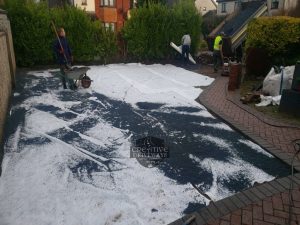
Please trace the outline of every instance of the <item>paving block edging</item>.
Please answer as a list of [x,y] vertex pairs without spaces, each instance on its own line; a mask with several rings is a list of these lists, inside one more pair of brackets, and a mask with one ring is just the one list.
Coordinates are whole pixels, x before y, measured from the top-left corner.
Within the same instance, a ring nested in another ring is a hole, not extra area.
[[284,192],[288,190],[297,188],[300,186],[300,173],[296,173],[293,177],[290,175],[286,177],[273,180],[269,182],[262,183],[231,196],[215,202],[211,201],[208,206],[204,207],[197,211],[183,217],[169,224],[170,225],[181,225],[192,216],[196,217],[196,225],[202,225],[207,224],[226,215],[244,207],[250,204],[253,204],[273,195]]

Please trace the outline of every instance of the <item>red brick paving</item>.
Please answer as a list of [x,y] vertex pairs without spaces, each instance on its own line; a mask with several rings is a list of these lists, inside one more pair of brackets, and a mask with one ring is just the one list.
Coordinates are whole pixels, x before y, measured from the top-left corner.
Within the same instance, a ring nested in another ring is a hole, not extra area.
[[[254,187],[241,192],[233,197],[229,197],[214,203],[210,204],[206,207],[192,214],[196,216],[196,220],[189,225],[300,225],[300,175],[298,172],[293,178],[293,186],[290,186],[291,180],[291,176],[271,181]],[[300,126],[283,121],[278,121],[262,114],[240,102],[238,92],[227,92],[228,77],[222,77],[217,74],[211,74],[211,68],[208,70],[202,69],[199,72],[216,78],[212,85],[204,90],[199,97],[199,101],[210,111],[220,117],[271,153],[291,165],[292,158],[296,151],[294,148],[294,142],[300,139]],[[218,219],[213,212],[216,208],[220,214],[224,205],[232,204],[234,200],[239,202],[237,203],[243,207],[231,206],[238,209],[229,211],[226,215],[222,214]],[[184,224],[184,221],[192,215],[187,216],[172,223],[172,225],[177,225]],[[299,156],[295,161],[294,166],[300,172]],[[256,198],[249,198],[248,191],[249,189]],[[212,215],[210,220],[207,219],[207,210]],[[261,190],[266,190],[262,195]],[[252,202],[249,204],[244,202]],[[204,217],[204,210],[206,216]]]
[[[296,201],[291,201],[291,206],[288,201],[287,203],[282,203],[281,199],[286,195],[288,195],[288,191],[276,195],[271,198],[267,198],[266,200],[262,200],[256,203],[251,204],[227,215],[222,217],[221,219],[216,220],[212,220],[206,224],[210,225],[215,224],[219,225],[223,224],[242,225],[240,224],[256,225],[254,224],[261,225],[272,225],[276,224],[283,225],[292,224],[299,225],[300,219],[300,211],[299,204],[297,208],[294,202]],[[298,187],[298,189],[293,191],[296,196],[300,196],[300,192]],[[279,206],[280,209],[278,209],[278,204],[274,202],[274,198],[278,200],[275,201],[280,201]],[[290,217],[290,223],[288,222]],[[248,209],[250,205],[250,210]]]
[[[237,92],[227,92],[228,77],[224,77],[218,76],[212,85],[204,91],[199,97],[199,101],[206,107],[215,114],[231,124],[234,127],[239,130],[251,139],[269,151],[289,164],[291,163],[292,156],[295,153],[294,142],[300,139],[300,125],[291,124],[273,119],[265,115],[246,105],[244,105],[239,101]],[[297,163],[300,170],[300,164],[299,159]],[[285,157],[282,157],[282,153],[285,153]]]

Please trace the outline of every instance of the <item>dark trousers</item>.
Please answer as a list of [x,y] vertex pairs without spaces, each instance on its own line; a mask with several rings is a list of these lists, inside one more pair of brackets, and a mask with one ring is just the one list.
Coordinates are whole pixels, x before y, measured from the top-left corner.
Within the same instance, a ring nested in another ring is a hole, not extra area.
[[67,89],[67,87],[66,82],[68,81],[69,88],[73,90],[74,88],[75,90],[75,84],[73,80],[71,79],[66,79],[66,75],[65,71],[71,68],[67,67],[69,66],[64,65],[60,65],[60,72],[61,72],[63,76],[61,78],[63,84],[63,88],[66,89]]
[[213,53],[214,71],[217,72],[219,67],[220,65],[221,67],[222,61],[221,55],[220,51],[216,50],[214,50]]
[[60,71],[62,75],[61,78],[61,79],[63,86],[64,89],[67,89],[66,80],[65,75],[66,77],[65,70],[66,69],[64,65],[61,65],[60,67]]
[[190,46],[188,45],[183,45],[182,48],[182,57],[185,62],[188,62],[189,58],[189,56]]

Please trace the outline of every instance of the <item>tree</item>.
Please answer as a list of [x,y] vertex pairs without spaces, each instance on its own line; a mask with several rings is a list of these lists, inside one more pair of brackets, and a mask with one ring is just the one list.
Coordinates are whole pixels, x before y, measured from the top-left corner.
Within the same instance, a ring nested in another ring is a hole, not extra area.
[[142,7],[132,10],[130,19],[126,22],[122,32],[124,38],[127,44],[128,54],[138,59],[164,59],[170,57],[174,52],[169,46],[171,41],[180,44],[182,36],[187,33],[191,34],[192,41],[191,52],[194,53],[198,47],[201,30],[201,17],[196,8],[193,0],[182,0],[170,7],[160,3],[152,4],[154,3],[144,4]]
[[159,3],[166,4],[166,0],[137,0],[137,6],[140,7],[142,7],[145,3],[148,7],[149,3]]

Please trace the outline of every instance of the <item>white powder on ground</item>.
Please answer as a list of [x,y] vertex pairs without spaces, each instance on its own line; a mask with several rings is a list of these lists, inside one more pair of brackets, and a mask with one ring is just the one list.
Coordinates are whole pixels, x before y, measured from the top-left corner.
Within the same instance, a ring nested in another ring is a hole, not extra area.
[[[14,225],[25,224],[38,225],[51,224],[74,225],[100,225],[117,224],[121,225],[136,224],[154,225],[161,224],[167,224],[182,216],[189,203],[204,203],[208,201],[202,196],[189,184],[179,184],[166,176],[157,168],[146,168],[140,165],[136,160],[129,157],[131,131],[117,128],[90,110],[80,113],[76,113],[70,109],[82,102],[78,101],[61,101],[57,95],[61,92],[57,90],[28,98],[13,109],[22,108],[27,109],[24,126],[20,125],[8,141],[2,167],[3,171],[0,181],[0,212],[1,224]],[[87,75],[91,77],[93,81],[91,88],[86,90],[78,90],[79,93],[99,93],[111,98],[131,104],[135,109],[138,102],[164,103],[166,108],[158,109],[163,112],[168,107],[198,107],[201,111],[192,113],[175,110],[169,112],[181,114],[189,114],[194,116],[214,118],[200,105],[194,101],[202,90],[193,86],[205,86],[210,84],[214,79],[170,65],[115,64],[104,66],[92,66]],[[232,159],[226,162],[210,159],[201,160],[190,154],[190,158],[199,163],[199,167],[211,173],[213,177],[213,184],[204,191],[215,200],[220,199],[232,194],[232,190],[228,190],[217,180],[233,178],[240,173],[255,181],[263,181],[273,178],[249,164],[238,159]],[[102,148],[104,153],[109,149],[113,148],[113,157],[109,158],[78,147],[78,143],[68,143],[48,134],[60,128],[73,131],[69,126],[88,117],[96,118],[97,124],[83,133],[74,130],[82,139],[90,142]],[[71,112],[78,117],[65,121],[48,112],[39,111],[33,107],[41,104],[57,107],[60,112]],[[231,144],[220,138],[202,134],[201,138],[227,150],[231,150]],[[19,144],[21,140],[34,137],[47,138],[50,142],[42,144]],[[84,160],[88,160],[94,163],[97,168],[91,171],[86,168],[71,169]],[[32,75],[51,79],[50,70],[43,72],[30,72]],[[226,125],[202,123],[198,126],[208,126],[220,129],[229,130]],[[102,102],[93,96],[82,101],[96,101],[104,107],[113,107],[106,102]],[[24,87],[29,89],[33,86],[39,85],[36,81]],[[108,166],[104,162],[108,160],[114,162]],[[73,94],[65,91],[64,94]]]

